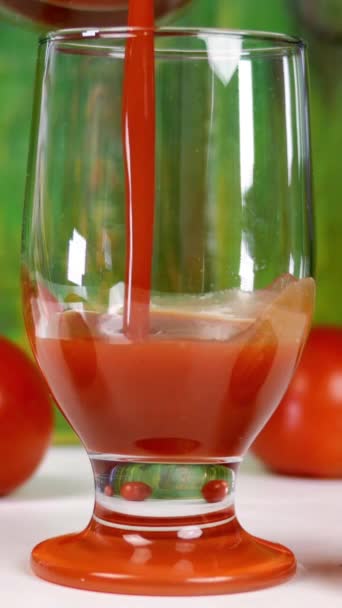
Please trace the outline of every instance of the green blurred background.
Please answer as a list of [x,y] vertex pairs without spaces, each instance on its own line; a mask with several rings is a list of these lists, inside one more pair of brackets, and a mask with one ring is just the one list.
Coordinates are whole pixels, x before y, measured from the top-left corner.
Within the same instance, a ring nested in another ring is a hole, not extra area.
[[[306,40],[309,48],[313,168],[317,245],[316,272],[318,292],[315,322],[342,325],[342,309],[339,296],[342,292],[342,272],[340,266],[342,255],[342,221],[341,194],[342,154],[342,0],[193,0],[187,7],[167,19],[175,25],[208,26],[275,31],[298,35]],[[22,319],[19,283],[19,261],[21,220],[25,183],[37,41],[37,33],[2,20],[0,24],[0,249],[0,332],[27,347]],[[56,441],[71,441],[75,438],[59,413],[56,418]]]

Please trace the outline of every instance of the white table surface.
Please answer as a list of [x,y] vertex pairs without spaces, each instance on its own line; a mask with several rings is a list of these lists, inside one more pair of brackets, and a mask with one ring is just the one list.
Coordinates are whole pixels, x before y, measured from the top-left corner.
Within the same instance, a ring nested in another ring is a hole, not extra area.
[[52,448],[35,478],[9,497],[0,500],[0,608],[18,608],[24,606],[39,608],[162,608],[306,608],[342,608],[342,481],[313,481],[273,476],[266,473],[251,460],[244,464],[238,487],[237,503],[240,520],[250,532],[270,540],[282,542],[294,551],[299,561],[298,574],[289,583],[263,591],[229,596],[186,598],[159,598],[107,595],[64,588],[41,581],[31,573],[28,561],[30,550],[40,540],[62,533],[79,530],[86,525],[91,515],[93,498],[92,476],[89,463],[81,448]]

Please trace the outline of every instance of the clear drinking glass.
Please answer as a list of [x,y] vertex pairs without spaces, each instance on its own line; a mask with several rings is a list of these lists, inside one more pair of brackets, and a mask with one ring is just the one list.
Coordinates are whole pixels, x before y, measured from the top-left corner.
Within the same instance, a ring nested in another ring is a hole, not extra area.
[[91,30],[55,32],[40,42],[32,136],[24,220],[22,270],[25,320],[34,355],[62,412],[81,439],[93,467],[96,491],[93,517],[84,532],[43,542],[33,551],[32,566],[40,577],[62,584],[94,590],[148,594],[211,594],[250,590],[284,581],[295,571],[295,558],[288,549],[254,538],[242,529],[235,514],[234,497],[239,465],[248,448],[281,399],[293,374],[309,329],[314,297],[314,282],[311,276],[312,231],[309,142],[305,50],[301,41],[275,34],[211,30],[156,29],[155,34],[156,137],[156,185],[149,332],[135,338],[126,333],[123,321],[125,305],[126,245],[125,174],[122,117],[126,41],[142,35],[140,29]]

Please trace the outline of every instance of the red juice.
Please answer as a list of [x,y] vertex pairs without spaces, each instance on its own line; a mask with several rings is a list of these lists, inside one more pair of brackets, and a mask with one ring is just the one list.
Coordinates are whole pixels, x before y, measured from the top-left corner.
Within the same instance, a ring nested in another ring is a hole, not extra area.
[[[43,307],[42,297],[27,303],[30,308],[26,316],[34,321],[27,324],[36,358],[58,404],[90,453],[112,455],[113,460],[120,458],[153,461],[185,461],[189,462],[222,461],[242,455],[281,398],[292,376],[308,330],[312,309],[314,286],[312,278],[299,281],[291,280],[284,288],[249,294],[250,307],[242,316],[237,309],[225,316],[223,301],[219,312],[207,301],[200,312],[194,301],[152,308],[150,333],[141,341],[130,340],[123,334],[123,316],[77,311],[58,312],[54,303],[46,300]],[[229,298],[229,290],[223,298]]]
[[127,38],[125,60],[123,107],[123,140],[126,180],[126,265],[124,323],[125,334],[136,340],[148,333],[152,262],[155,195],[155,77],[154,54],[154,0],[130,0],[129,4],[128,27],[142,27],[142,31]]

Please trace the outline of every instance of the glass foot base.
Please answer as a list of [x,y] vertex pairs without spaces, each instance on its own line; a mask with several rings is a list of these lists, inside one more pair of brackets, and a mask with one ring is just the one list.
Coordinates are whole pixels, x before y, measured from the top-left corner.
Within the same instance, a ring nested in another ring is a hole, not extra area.
[[188,525],[155,531],[145,529],[112,527],[104,525],[93,519],[86,530],[80,533],[54,538],[41,543],[32,552],[32,566],[35,573],[45,580],[62,585],[94,591],[140,595],[215,595],[250,591],[275,585],[286,581],[295,573],[296,563],[294,555],[282,546],[255,538],[243,530],[236,519],[213,526]]

